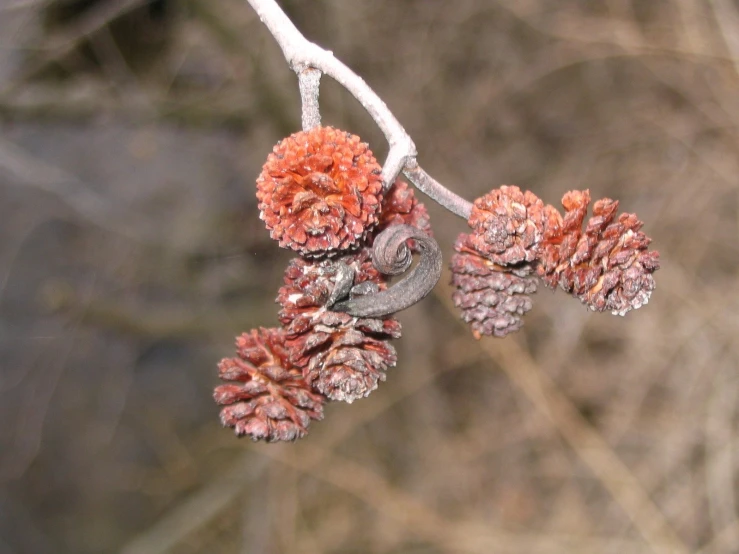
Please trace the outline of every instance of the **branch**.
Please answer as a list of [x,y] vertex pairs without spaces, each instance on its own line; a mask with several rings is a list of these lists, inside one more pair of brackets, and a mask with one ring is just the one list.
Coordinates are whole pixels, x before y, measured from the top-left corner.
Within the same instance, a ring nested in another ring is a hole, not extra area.
[[[301,77],[306,71],[317,70],[333,78],[358,100],[383,132],[389,145],[389,152],[382,170],[383,185],[386,191],[403,170],[407,178],[422,192],[452,212],[466,218],[472,208],[470,203],[448,190],[422,170],[416,161],[417,151],[414,142],[392,113],[383,100],[357,75],[330,52],[307,40],[294,25],[274,0],[247,0],[279,44],[289,65],[299,76],[303,103],[303,127],[319,123],[317,82],[314,89],[307,88],[313,86],[305,83],[306,76]],[[305,92],[309,93],[306,107]]]
[[321,75],[321,71],[311,68],[307,68],[298,72],[302,111],[302,129],[306,131],[321,125],[321,116],[319,106],[319,92]]
[[446,188],[434,179],[419,166],[415,159],[412,159],[407,162],[403,173],[419,190],[453,213],[465,219],[469,219],[473,204]]

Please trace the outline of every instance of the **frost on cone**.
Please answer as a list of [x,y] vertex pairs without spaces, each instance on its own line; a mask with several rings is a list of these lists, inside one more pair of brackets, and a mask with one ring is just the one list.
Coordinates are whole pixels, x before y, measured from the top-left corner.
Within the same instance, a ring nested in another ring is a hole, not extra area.
[[261,328],[241,335],[236,339],[237,357],[223,359],[219,364],[220,378],[231,383],[215,387],[214,400],[223,407],[220,416],[224,426],[233,427],[238,436],[249,435],[254,441],[263,439],[269,442],[293,440],[304,437],[311,420],[322,420],[325,398],[311,389],[300,370],[290,364],[284,343],[285,337],[282,330]]
[[270,154],[257,180],[257,197],[259,201],[260,216],[269,230],[272,238],[279,241],[281,247],[290,248],[306,256],[332,255],[358,247],[377,223],[382,196],[381,168],[366,144],[355,135],[329,127],[319,127],[296,133],[278,143]]
[[302,259],[292,260],[285,274],[285,284],[279,291],[277,301],[283,306],[278,315],[285,328],[291,363],[300,368],[315,390],[332,400],[351,402],[370,394],[385,377],[385,370],[395,365],[397,358],[395,349],[387,340],[400,337],[400,325],[395,319],[356,318],[344,313],[332,312],[327,304],[333,293],[338,273],[338,264],[349,266],[355,271],[353,286],[371,292],[385,288],[384,278],[373,268],[368,248],[355,254],[345,256],[335,261],[326,260],[313,262]]
[[480,339],[483,335],[501,337],[520,329],[523,325],[522,316],[532,308],[532,301],[529,295],[535,293],[537,289],[536,278],[525,274],[531,271],[523,271],[523,266],[518,266],[519,276],[483,257],[470,247],[470,235],[461,234],[455,244],[456,253],[451,260],[452,284],[456,289],[452,296],[454,303],[462,312],[462,319],[471,326],[475,338]]
[[567,192],[561,201],[565,210],[564,218],[551,215],[547,222],[537,271],[541,278],[551,287],[558,285],[564,290],[577,297],[594,311],[610,311],[617,315],[622,315],[647,303],[655,285],[653,274],[659,267],[659,252],[647,250],[651,240],[640,230],[643,224],[635,214],[624,213],[615,218],[619,202],[606,198],[595,202],[592,215],[583,232],[582,226],[590,200],[589,190]]

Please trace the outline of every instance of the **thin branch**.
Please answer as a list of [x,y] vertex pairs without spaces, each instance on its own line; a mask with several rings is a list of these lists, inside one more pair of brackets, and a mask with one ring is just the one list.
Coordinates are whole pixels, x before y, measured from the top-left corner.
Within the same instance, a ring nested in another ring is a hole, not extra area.
[[99,194],[93,187],[74,175],[34,157],[11,142],[0,139],[0,176],[6,176],[6,183],[36,188],[56,196],[81,216],[105,229],[112,228],[125,235],[150,240],[158,235],[151,225],[135,213],[129,212]]
[[473,204],[446,188],[434,179],[419,166],[415,160],[411,160],[407,163],[403,172],[406,177],[422,192],[453,213],[467,220],[469,218]]
[[[386,190],[392,185],[399,174],[404,170],[408,177],[422,192],[454,213],[466,218],[471,205],[435,181],[419,167],[416,160],[417,152],[414,142],[392,113],[383,100],[369,87],[365,81],[339,60],[332,53],[307,40],[300,32],[281,9],[275,0],[247,0],[279,44],[290,67],[300,76],[307,70],[313,68],[332,77],[360,102],[383,132],[390,147],[388,155],[382,170],[383,185]],[[306,107],[304,103],[303,112],[303,123],[304,129],[306,124],[306,111],[312,114],[313,106]],[[317,93],[315,97],[310,96],[309,101],[317,100]],[[301,97],[304,86],[301,80]]]
[[319,106],[319,97],[320,81],[322,74],[319,70],[312,68],[307,68],[298,72],[302,111],[302,129],[306,131],[321,125],[321,116]]
[[729,0],[710,0],[711,7],[720,32],[735,69],[739,74],[739,37],[735,31],[739,26],[739,12],[735,6]]

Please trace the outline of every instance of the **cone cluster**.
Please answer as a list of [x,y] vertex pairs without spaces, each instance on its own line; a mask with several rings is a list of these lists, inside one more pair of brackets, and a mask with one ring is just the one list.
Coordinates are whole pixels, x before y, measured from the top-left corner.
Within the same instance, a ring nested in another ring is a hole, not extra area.
[[536,291],[535,275],[551,288],[559,287],[596,311],[609,311],[620,316],[647,303],[655,286],[653,274],[659,267],[659,253],[648,249],[651,239],[640,230],[643,224],[633,213],[617,215],[618,201],[605,198],[594,203],[592,216],[583,227],[590,202],[589,191],[569,191],[562,199],[564,214],[544,203],[532,193],[513,186],[503,186],[475,201],[468,222],[473,232],[458,236],[451,264],[454,303],[462,310],[462,318],[470,324],[477,339],[486,334],[501,337],[522,327],[522,317],[532,306],[530,294]]
[[[403,222],[430,232],[428,214],[405,183],[398,181],[383,195],[379,166],[365,144],[349,133],[328,127],[297,133],[280,142],[270,154],[256,183],[261,216],[274,239],[283,247],[294,250],[300,255],[288,264],[276,301],[279,305],[280,328],[253,330],[237,338],[237,356],[220,361],[219,375],[227,384],[216,387],[214,397],[221,408],[221,421],[238,435],[268,442],[299,439],[305,435],[311,421],[323,418],[323,405],[330,401],[352,402],[369,394],[386,378],[386,370],[396,364],[397,354],[389,340],[400,337],[401,326],[394,318],[357,318],[331,310],[332,303],[347,295],[370,294],[386,288],[386,278],[376,270],[371,261],[370,247],[377,232]],[[353,275],[348,287],[345,275]]]
[[[392,317],[362,318],[331,310],[335,303],[353,296],[376,293],[387,288],[386,278],[372,264],[371,247],[378,232],[396,224],[410,225],[432,235],[427,211],[407,184],[399,180],[383,192],[380,167],[366,144],[352,134],[326,126],[292,134],[274,147],[256,181],[260,215],[273,239],[299,255],[288,264],[278,296],[280,327],[254,329],[236,338],[236,355],[219,362],[219,376],[225,383],[215,388],[214,399],[221,407],[222,425],[233,428],[237,435],[270,442],[296,440],[306,434],[311,421],[322,419],[324,405],[330,401],[352,402],[371,394],[398,360],[390,340],[401,337],[401,325]],[[478,339],[484,336],[502,337],[521,328],[539,281],[551,288],[559,287],[594,310],[622,315],[647,303],[655,286],[653,274],[659,267],[659,254],[648,249],[651,240],[641,230],[643,223],[632,213],[617,214],[618,201],[602,198],[593,205],[593,215],[585,222],[590,201],[589,191],[570,191],[562,197],[563,214],[531,193],[514,186],[501,186],[475,201],[468,219],[471,232],[459,235],[451,263],[454,302]]]

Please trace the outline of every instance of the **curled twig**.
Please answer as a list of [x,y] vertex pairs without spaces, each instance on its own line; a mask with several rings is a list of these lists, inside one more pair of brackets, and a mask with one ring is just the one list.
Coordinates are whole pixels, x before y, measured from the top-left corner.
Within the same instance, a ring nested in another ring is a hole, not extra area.
[[423,299],[433,288],[441,277],[442,261],[442,254],[435,240],[420,230],[409,225],[394,225],[381,232],[375,239],[373,249],[373,263],[380,272],[391,275],[397,275],[405,272],[412,264],[412,253],[406,242],[411,239],[415,241],[420,254],[420,260],[405,278],[388,289],[372,295],[361,296],[336,303],[331,310],[344,312],[357,317],[379,317],[398,312],[411,306]]

